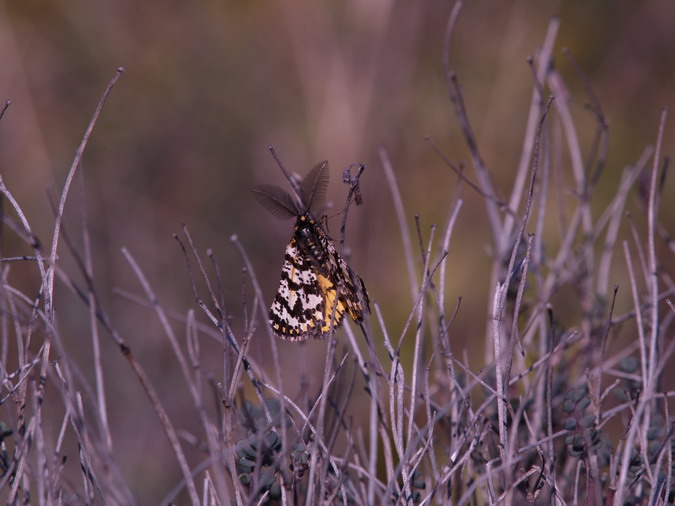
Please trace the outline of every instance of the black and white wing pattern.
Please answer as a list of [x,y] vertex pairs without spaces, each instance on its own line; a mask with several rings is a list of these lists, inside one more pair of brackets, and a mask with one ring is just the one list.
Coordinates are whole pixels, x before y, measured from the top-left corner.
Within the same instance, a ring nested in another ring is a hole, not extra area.
[[293,235],[286,249],[279,287],[269,313],[269,319],[273,331],[278,337],[294,341],[301,341],[311,338],[327,338],[340,325],[346,311],[354,321],[362,322],[364,313],[370,312],[368,295],[363,281],[339,255],[332,242],[312,216],[311,212],[316,210],[323,202],[328,181],[328,162],[319,162],[301,182],[297,199],[276,186],[264,185],[253,188],[255,196],[274,216],[281,218],[296,217]]

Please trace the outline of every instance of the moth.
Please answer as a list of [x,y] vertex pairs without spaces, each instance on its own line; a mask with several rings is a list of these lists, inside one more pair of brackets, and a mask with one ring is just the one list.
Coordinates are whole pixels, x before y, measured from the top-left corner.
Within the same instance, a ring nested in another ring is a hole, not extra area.
[[291,240],[286,248],[279,287],[269,312],[269,321],[275,336],[293,341],[303,341],[309,338],[327,338],[339,327],[346,312],[355,322],[362,322],[364,313],[370,313],[369,298],[363,281],[339,254],[315,215],[324,203],[329,180],[328,161],[322,161],[315,165],[308,174],[293,187],[296,198],[276,185],[256,185],[252,190],[256,199],[274,216],[279,219],[296,218]]

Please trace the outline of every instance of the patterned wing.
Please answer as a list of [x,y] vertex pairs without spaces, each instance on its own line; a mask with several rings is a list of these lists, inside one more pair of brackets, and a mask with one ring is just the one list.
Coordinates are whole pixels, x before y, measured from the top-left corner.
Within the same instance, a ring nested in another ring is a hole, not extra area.
[[[311,260],[299,246],[296,233],[286,249],[280,284],[269,314],[270,321],[273,331],[278,337],[294,341],[302,341],[311,337],[325,338],[338,326],[345,312],[345,305],[337,296],[335,285],[324,275],[316,271]],[[329,324],[333,318],[333,325]]]
[[352,319],[357,322],[363,321],[363,313],[370,313],[369,300],[365,285],[360,277],[348,265],[338,253],[330,239],[323,234],[326,245],[327,255],[331,259],[327,264],[333,267],[332,277],[335,281],[337,287],[338,299],[343,303]]
[[362,321],[364,312],[370,312],[368,295],[364,284],[360,277],[351,269],[338,253],[329,237],[324,233],[319,225],[308,214],[297,218],[295,237],[300,251],[312,266],[317,277],[323,277],[337,293],[338,309],[346,308],[353,320],[358,322]]
[[318,163],[299,183],[298,202],[287,192],[273,185],[260,185],[253,188],[254,196],[271,214],[280,219],[297,218],[292,239],[286,249],[279,287],[269,313],[269,318],[274,334],[281,338],[301,342],[311,337],[326,338],[340,325],[346,311],[354,321],[362,322],[364,313],[370,313],[369,300],[364,283],[340,256],[329,238],[312,216],[317,212],[324,201],[329,179],[328,163],[324,161]]
[[358,274],[351,269],[341,257],[335,252],[342,276],[342,285],[338,285],[339,298],[345,305],[352,319],[357,322],[362,322],[364,313],[370,313],[369,298],[364,283]]

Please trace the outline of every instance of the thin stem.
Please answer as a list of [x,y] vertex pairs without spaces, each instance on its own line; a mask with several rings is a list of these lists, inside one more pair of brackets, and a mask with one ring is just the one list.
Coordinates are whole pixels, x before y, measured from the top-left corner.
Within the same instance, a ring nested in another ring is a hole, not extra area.
[[659,316],[658,305],[658,276],[659,278],[655,241],[656,219],[658,203],[657,189],[658,171],[668,109],[663,109],[661,116],[659,126],[655,153],[654,155],[650,185],[647,222],[648,228],[648,259],[650,280],[648,284],[649,295],[651,304],[650,317],[650,347],[649,368],[646,385],[648,394],[654,393],[658,379],[654,373],[657,367],[658,347],[658,320]]
[[378,151],[392,197],[400,229],[403,245],[408,275],[411,298],[414,302],[417,296],[417,276],[415,270],[415,264],[412,247],[410,230],[408,224],[402,198],[400,192],[387,151],[381,145]]

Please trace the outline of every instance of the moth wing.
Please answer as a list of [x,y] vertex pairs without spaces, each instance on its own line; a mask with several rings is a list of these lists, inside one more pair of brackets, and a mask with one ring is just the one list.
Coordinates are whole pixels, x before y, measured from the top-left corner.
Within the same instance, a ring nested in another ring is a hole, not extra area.
[[302,341],[312,337],[317,337],[318,330],[322,326],[324,315],[324,297],[315,272],[312,268],[311,263],[297,246],[297,241],[293,238],[286,249],[279,287],[269,313],[269,318],[274,334],[281,338],[294,341]]
[[346,297],[346,305],[350,315],[354,321],[360,322],[363,321],[363,314],[366,313],[370,314],[370,303],[368,294],[364,283],[360,276],[347,265],[351,282],[351,286]]
[[[320,277],[324,276],[330,280],[330,285],[337,296],[336,322],[338,325],[345,310],[347,310],[354,321],[362,321],[364,312],[370,313],[369,300],[365,286],[362,280],[340,255],[330,239],[317,224],[310,230],[314,232],[310,241],[312,247],[308,249],[308,257],[313,263]],[[326,299],[331,301],[336,297],[332,295]],[[330,317],[326,317],[326,321],[330,321]]]
[[363,313],[370,313],[369,297],[363,281],[360,277],[333,248],[334,261],[333,262],[337,267],[335,273],[335,278],[339,280],[338,285],[339,298],[342,300],[353,320],[359,322],[363,321]]

